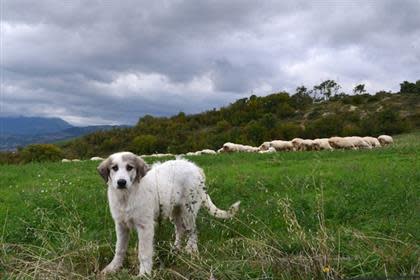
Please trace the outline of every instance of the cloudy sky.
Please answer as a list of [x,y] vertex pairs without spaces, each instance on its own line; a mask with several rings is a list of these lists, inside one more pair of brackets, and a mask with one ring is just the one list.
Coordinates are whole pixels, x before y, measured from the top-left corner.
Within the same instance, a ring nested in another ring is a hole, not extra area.
[[420,0],[300,1],[260,1],[250,0],[192,1],[68,0],[1,0],[1,115],[15,115],[60,117],[76,125],[105,124],[134,124],[143,114],[172,115],[180,111],[195,113],[221,106],[251,94],[263,95],[282,90],[293,92],[297,86],[304,85],[309,88],[327,79],[335,79],[347,93],[358,83],[364,83],[368,91],[373,93],[380,90],[399,91],[399,83],[405,80],[414,81],[420,79]]

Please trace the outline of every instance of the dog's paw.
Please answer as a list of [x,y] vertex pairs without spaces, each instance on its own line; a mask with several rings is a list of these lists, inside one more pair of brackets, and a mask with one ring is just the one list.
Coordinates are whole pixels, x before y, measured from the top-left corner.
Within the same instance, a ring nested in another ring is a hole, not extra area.
[[152,269],[152,265],[151,261],[142,261],[140,264],[139,275],[138,273],[137,277],[144,277],[144,278],[152,276],[151,275]]
[[136,277],[138,278],[145,279],[152,279],[151,274],[151,272],[145,272],[143,271],[138,273]]
[[199,251],[196,243],[188,243],[185,247],[185,251],[189,254],[193,256],[197,256],[199,255]]
[[108,265],[101,271],[101,275],[102,273],[103,275],[113,273],[117,271],[119,267],[114,265],[112,263]]

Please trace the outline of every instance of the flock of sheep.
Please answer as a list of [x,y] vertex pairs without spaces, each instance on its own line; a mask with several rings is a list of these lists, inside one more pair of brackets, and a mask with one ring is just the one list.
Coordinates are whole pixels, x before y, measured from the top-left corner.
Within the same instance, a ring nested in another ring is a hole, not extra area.
[[257,152],[262,153],[282,151],[316,151],[323,150],[346,149],[370,149],[388,145],[393,143],[393,137],[386,135],[382,135],[377,138],[368,136],[366,137],[353,136],[347,137],[337,137],[314,139],[307,139],[295,138],[290,141],[276,140],[262,143],[259,147],[255,147],[231,143],[225,143],[222,148],[217,151],[220,152]]
[[[232,143],[229,142],[224,144],[217,152],[210,149],[206,149],[199,151],[178,155],[179,156],[192,156],[208,154],[239,152],[270,153],[280,151],[315,151],[324,150],[345,149],[372,149],[392,144],[394,142],[392,137],[388,135],[382,135],[377,138],[368,136],[364,137],[355,136],[345,137],[337,137],[314,139],[307,139],[295,138],[290,141],[279,140],[275,140],[263,143],[258,147]],[[158,154],[147,155],[143,155],[140,157],[161,157],[176,156],[168,153],[156,153]],[[89,160],[96,161],[104,160],[100,157],[93,157]],[[63,162],[81,161],[77,159],[71,160],[67,159],[62,159]]]

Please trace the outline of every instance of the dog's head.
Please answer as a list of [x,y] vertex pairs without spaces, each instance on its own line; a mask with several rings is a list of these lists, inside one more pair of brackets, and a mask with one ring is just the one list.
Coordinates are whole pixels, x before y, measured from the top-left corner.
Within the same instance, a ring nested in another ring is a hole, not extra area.
[[149,168],[147,164],[139,157],[132,153],[128,152],[121,152],[113,154],[103,161],[97,168],[99,173],[108,185],[114,188],[119,189],[129,189],[136,183],[140,182],[140,179],[145,176]]

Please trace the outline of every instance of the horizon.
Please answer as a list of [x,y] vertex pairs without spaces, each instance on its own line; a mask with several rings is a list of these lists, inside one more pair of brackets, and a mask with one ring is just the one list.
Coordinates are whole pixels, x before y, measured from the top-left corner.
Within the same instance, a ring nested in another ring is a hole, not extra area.
[[[136,122],[132,123],[118,123],[90,124],[86,125],[80,124],[74,124],[59,116],[48,116],[46,117],[34,115],[33,116],[29,115],[4,115],[0,113],[0,118],[31,118],[54,119],[59,119],[74,127],[78,127],[101,126],[129,126],[131,127],[136,125],[139,119],[149,114],[142,115],[138,117]],[[157,118],[164,117],[173,117],[180,113],[184,113],[187,115],[201,114],[214,109],[219,110],[228,106],[233,103],[223,105],[217,108],[210,108],[200,112],[194,113],[186,113],[182,111],[176,112],[171,115],[164,116],[150,115]],[[261,97],[262,97],[287,91],[274,91],[276,92],[269,93],[263,96],[255,95]],[[394,92],[384,90],[380,90],[382,91],[394,94],[396,93]],[[241,98],[248,98],[255,94],[251,94],[247,96]],[[365,92],[365,94],[374,95],[373,93]],[[354,93],[344,93],[350,95],[354,95]],[[296,93],[291,93],[287,92],[291,96]],[[234,102],[239,99],[232,101]]]

